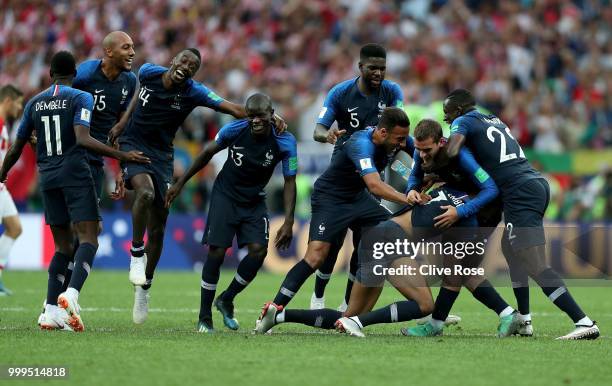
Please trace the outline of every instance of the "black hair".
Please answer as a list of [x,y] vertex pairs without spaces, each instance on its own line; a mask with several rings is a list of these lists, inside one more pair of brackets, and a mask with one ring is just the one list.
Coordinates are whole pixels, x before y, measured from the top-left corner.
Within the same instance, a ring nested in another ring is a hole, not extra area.
[[435,143],[439,142],[443,135],[443,131],[441,125],[437,121],[430,119],[422,119],[415,128],[414,133],[414,138],[419,141],[423,141],[431,137]]
[[187,48],[183,51],[188,51],[194,54],[198,59],[201,63],[201,55],[199,50],[195,48]]
[[50,74],[52,77],[57,76],[61,77],[72,76],[76,76],[76,62],[74,57],[71,52],[65,51],[60,51],[53,55],[51,61],[50,70]]
[[360,61],[364,61],[370,58],[386,58],[386,50],[382,45],[373,43],[369,43],[361,47],[360,52]]
[[459,107],[466,108],[475,107],[476,104],[475,99],[471,92],[465,89],[456,89],[449,93],[446,99],[450,100],[454,106]]
[[23,92],[16,87],[10,84],[0,87],[0,103],[6,99],[7,97],[14,101],[15,100],[22,96],[23,96]]
[[272,109],[272,103],[271,99],[268,95],[261,93],[255,93],[247,98],[245,106],[249,109],[254,109],[263,107],[267,109],[268,108]]
[[390,131],[395,127],[398,126],[406,128],[410,126],[410,122],[408,117],[404,110],[398,107],[386,107],[383,111],[381,117],[377,126],[379,128],[385,128]]

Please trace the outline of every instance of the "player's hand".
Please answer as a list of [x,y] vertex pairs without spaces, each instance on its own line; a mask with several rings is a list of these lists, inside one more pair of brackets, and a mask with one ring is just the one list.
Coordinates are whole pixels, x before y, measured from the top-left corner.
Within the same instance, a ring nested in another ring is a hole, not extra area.
[[327,142],[333,145],[337,142],[337,139],[346,133],[346,130],[339,130],[336,128],[332,128],[334,129],[329,129],[327,135]]
[[277,114],[274,114],[273,118],[274,124],[276,128],[276,132],[277,134],[281,134],[287,130],[287,124],[282,117]]
[[35,133],[32,133],[29,139],[29,142],[34,148],[37,144],[37,138]]
[[169,208],[174,200],[177,198],[181,191],[183,187],[183,184],[176,182],[166,191],[165,200],[164,198],[166,208]]
[[134,150],[132,150],[128,152],[121,152],[123,155],[121,159],[121,161],[127,162],[144,163],[151,163],[150,159],[146,156],[145,156],[143,152]]
[[438,216],[434,217],[434,221],[436,221],[434,225],[437,228],[445,229],[451,226],[459,220],[459,216],[455,207],[451,205],[446,205],[444,206],[440,206],[441,209],[446,209],[446,212]]
[[124,129],[124,126],[118,123],[113,126],[109,132],[108,137],[108,143],[109,143],[114,146],[117,144],[117,141],[119,137],[122,133]]
[[121,171],[116,175],[115,182],[115,190],[112,192],[110,194],[111,199],[115,200],[119,200],[124,198],[126,193],[125,183],[123,177],[123,170],[119,170]]
[[410,190],[406,196],[406,198],[408,202],[408,204],[414,205],[415,204],[421,204],[423,199],[421,194],[418,191],[414,190]]
[[293,223],[284,222],[283,224],[277,233],[275,239],[275,245],[278,250],[283,250],[288,249],[290,245],[292,240],[293,234],[292,227],[293,229]]

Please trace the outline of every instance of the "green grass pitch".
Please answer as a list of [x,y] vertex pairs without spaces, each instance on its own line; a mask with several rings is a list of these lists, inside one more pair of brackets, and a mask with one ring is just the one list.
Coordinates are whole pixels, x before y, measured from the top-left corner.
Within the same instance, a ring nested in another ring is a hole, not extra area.
[[[14,296],[0,298],[0,365],[67,365],[70,372],[69,380],[55,380],[50,384],[104,385],[322,385],[612,385],[612,287],[590,287],[572,288],[573,294],[591,317],[598,321],[603,336],[595,341],[559,342],[552,339],[571,330],[572,323],[552,305],[539,289],[532,288],[531,301],[536,337],[495,339],[497,316],[476,302],[466,290],[460,297],[452,312],[464,318],[459,326],[448,328],[443,337],[428,339],[411,339],[399,335],[400,324],[371,326],[365,329],[366,339],[359,340],[334,332],[287,324],[277,327],[271,336],[252,336],[250,332],[263,302],[272,298],[282,280],[281,276],[263,273],[236,300],[236,315],[241,324],[240,332],[232,332],[224,328],[219,315],[215,314],[216,335],[203,335],[195,332],[199,302],[199,275],[195,273],[159,272],[152,289],[149,319],[144,325],[134,326],[131,320],[133,291],[125,272],[95,271],[87,282],[80,300],[86,331],[81,334],[41,331],[35,325],[46,290],[46,272],[8,272],[4,274],[5,285],[14,290]],[[345,274],[333,276],[327,291],[328,306],[339,305],[344,290]],[[307,308],[314,283],[311,278],[289,306]],[[386,288],[379,302],[380,307],[400,298],[393,288]],[[34,385],[40,382],[0,379],[0,385]],[[233,273],[225,270],[218,286],[222,290],[231,280]],[[512,305],[514,301],[511,289],[501,287],[500,292]]]

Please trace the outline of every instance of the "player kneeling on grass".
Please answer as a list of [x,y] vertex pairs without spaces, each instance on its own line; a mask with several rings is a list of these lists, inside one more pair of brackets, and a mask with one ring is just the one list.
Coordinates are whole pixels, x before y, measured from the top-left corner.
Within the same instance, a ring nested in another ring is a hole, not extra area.
[[269,96],[254,93],[246,102],[247,119],[237,120],[223,127],[214,140],[207,145],[184,175],[168,190],[165,201],[168,208],[187,181],[208,164],[212,157],[222,149],[229,148],[228,157],[214,184],[203,242],[209,246],[209,252],[202,271],[201,288],[201,300],[198,327],[199,332],[213,332],[212,313],[211,309],[226,251],[236,235],[239,247],[248,246],[248,254],[239,264],[236,275],[229,286],[214,302],[217,309],[221,312],[225,326],[235,331],[240,327],[234,316],[234,298],[254,279],[266,256],[269,236],[269,219],[265,202],[264,186],[268,183],[277,164],[282,161],[285,182],[284,189],[285,220],[275,238],[275,246],[280,249],[287,249],[291,243],[296,197],[297,147],[295,138],[288,132],[277,134],[273,125],[274,112]]
[[[37,159],[46,221],[50,226],[55,245],[55,253],[49,266],[48,288],[45,313],[40,322],[41,329],[65,329],[77,331],[84,331],[78,303],[78,296],[90,272],[98,245],[97,237],[100,218],[97,198],[88,159],[87,150],[123,161],[145,163],[150,161],[138,151],[122,152],[105,145],[90,136],[89,130],[93,101],[91,94],[72,88],[71,84],[76,72],[75,60],[71,53],[62,50],[52,57],[50,73],[53,85],[30,100],[26,106],[23,119],[17,133],[17,139],[8,152],[0,170],[0,182],[4,182],[10,170],[19,158],[25,145],[30,139],[34,130],[38,134],[37,147]],[[68,288],[61,293],[65,272],[73,254],[73,238],[71,222],[80,241],[74,257],[74,269]]]

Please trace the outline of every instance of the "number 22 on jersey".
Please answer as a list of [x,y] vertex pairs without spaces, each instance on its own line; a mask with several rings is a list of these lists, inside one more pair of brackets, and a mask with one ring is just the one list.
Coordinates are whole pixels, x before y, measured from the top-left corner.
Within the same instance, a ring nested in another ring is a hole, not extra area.
[[[506,137],[503,132],[494,126],[487,127],[487,138],[493,143],[495,143],[495,138],[494,134],[498,135],[500,139],[500,163],[503,163],[507,161],[512,160],[517,158],[517,154],[508,152],[508,146]],[[513,144],[514,143],[518,147],[519,153],[519,158],[526,158],[522,149],[516,140],[512,135],[509,128],[507,126],[505,129],[505,134],[507,134]]]

